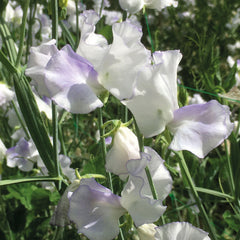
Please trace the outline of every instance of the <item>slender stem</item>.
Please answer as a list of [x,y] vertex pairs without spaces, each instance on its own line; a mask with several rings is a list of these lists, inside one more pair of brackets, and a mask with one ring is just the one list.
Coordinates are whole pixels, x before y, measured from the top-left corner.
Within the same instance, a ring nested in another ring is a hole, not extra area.
[[[52,114],[53,140],[53,159],[55,164],[56,170],[55,168],[55,172],[58,176],[62,175],[60,173],[60,165],[58,159],[58,128],[57,109],[55,104],[52,100]],[[52,16],[52,38],[55,39],[56,39],[56,46],[58,43],[58,1],[56,0],[51,0]],[[58,190],[62,189],[61,188],[61,181],[59,181],[58,184]]]
[[79,42],[80,35],[79,26],[79,15],[78,4],[78,0],[75,0],[76,8],[76,39],[74,49],[75,50],[77,49]]
[[15,63],[17,56],[17,54],[15,44],[10,33],[8,28],[4,21],[4,20],[1,16],[0,19],[1,22],[0,27],[0,32],[2,36],[2,40],[3,40],[8,52],[8,53],[11,63]]
[[183,155],[182,152],[175,152],[174,150],[174,153],[178,156],[179,160],[179,162],[182,173],[186,178],[193,195],[194,198],[203,217],[205,221],[205,222],[209,229],[209,233],[212,240],[217,240],[216,233],[215,235],[215,230],[209,219],[204,207],[201,201],[197,191],[195,187],[195,185],[193,181],[186,163]]
[[28,140],[30,139],[30,136],[25,124],[17,108],[15,103],[13,102],[15,101],[11,101],[11,103],[13,107],[19,121],[21,126],[23,129],[25,133]]
[[[107,160],[106,159],[106,151],[105,138],[103,137],[104,135],[104,130],[102,126],[103,126],[103,119],[102,110],[100,107],[98,110],[98,122],[100,134],[101,153],[102,155],[103,161]],[[112,177],[110,172],[108,172],[107,175],[108,185],[112,192],[113,192],[113,190]]]
[[58,1],[56,0],[51,0],[52,16],[52,38],[55,39],[56,39],[56,45],[58,45]]
[[23,49],[24,45],[25,33],[27,18],[28,7],[29,7],[30,0],[26,0],[25,3],[23,10],[23,15],[21,28],[20,33],[20,40],[19,49],[15,65],[17,66],[15,67],[18,67],[20,63],[22,57]]
[[155,51],[153,42],[151,34],[149,25],[147,15],[146,10],[144,10],[144,15],[147,28],[148,34],[150,39],[151,45],[151,49],[153,53]]

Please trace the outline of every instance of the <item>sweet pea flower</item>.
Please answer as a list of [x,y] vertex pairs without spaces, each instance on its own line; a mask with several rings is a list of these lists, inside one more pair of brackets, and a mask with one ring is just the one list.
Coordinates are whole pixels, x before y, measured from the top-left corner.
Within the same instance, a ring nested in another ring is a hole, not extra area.
[[27,67],[24,73],[32,79],[31,84],[36,87],[37,90],[40,95],[50,97],[50,95],[48,89],[44,80],[45,76],[45,68],[47,64],[53,55],[58,52],[58,50],[56,46],[56,40],[51,40],[51,41],[44,43],[37,47],[31,47],[30,49],[30,53]]
[[123,180],[124,180],[128,177],[127,162],[131,159],[139,159],[140,157],[140,151],[138,143],[138,140],[135,134],[128,128],[124,126],[121,126],[114,135],[113,144],[112,148],[109,150],[106,156],[106,163],[105,167],[107,171],[111,172],[117,175]]
[[174,118],[168,125],[169,130],[173,133],[174,137],[169,147],[171,149],[175,151],[186,150],[191,152],[200,158],[204,158],[210,151],[222,143],[231,133],[234,127],[234,124],[230,122],[230,114],[229,107],[224,105],[219,104],[216,100],[213,100],[204,104],[195,104],[187,106],[177,109],[174,113]]
[[7,150],[4,144],[0,138],[0,162],[3,160],[6,155],[6,152]]
[[97,78],[97,74],[89,62],[74,52],[69,45],[67,45],[55,54],[54,54],[47,64],[45,68],[45,82],[49,92],[50,97],[61,107],[72,113],[88,113],[92,111],[98,107],[102,107],[104,103],[102,103],[95,94],[99,94],[102,90],[102,88],[98,82]]
[[57,49],[54,40],[35,48],[31,48],[31,52],[28,67],[24,73],[32,78],[32,83],[37,89],[40,94],[48,97],[55,101],[59,106],[73,113],[89,113],[98,107],[102,107],[102,103],[95,95],[100,93],[102,89],[97,80],[97,74],[89,62],[74,52],[68,44],[60,50]]
[[[158,220],[161,215],[166,211],[166,207],[162,205],[162,202],[167,196],[170,192],[172,187],[172,179],[168,171],[164,165],[164,162],[158,154],[152,149],[148,147],[144,147],[144,153],[141,153],[141,159],[131,160],[127,162],[127,167],[129,174],[128,182],[126,184],[121,194],[122,198],[120,200],[122,206],[128,211],[137,227],[143,224],[150,223]],[[147,177],[145,170],[146,167],[148,167],[158,196],[158,200],[153,199],[151,189]]]
[[151,63],[150,55],[150,51],[146,49],[140,41],[142,34],[142,30],[133,24],[127,21],[119,23],[114,23],[112,27],[113,35],[113,41],[111,45],[108,45],[107,40],[101,35],[95,34],[95,25],[99,19],[98,15],[92,11],[86,11],[80,16],[83,20],[81,28],[82,32],[79,46],[77,50],[77,53],[91,62],[98,74],[99,83],[113,95],[120,100],[128,98],[132,96],[135,85],[136,76],[143,66]]
[[6,106],[6,104],[12,100],[13,100],[14,96],[15,95],[13,91],[9,89],[7,85],[3,83],[0,83],[0,107],[2,107]]
[[72,193],[70,198],[70,205],[68,215],[70,220],[76,224],[78,229],[78,233],[82,233],[87,236],[91,240],[112,240],[118,235],[119,231],[118,220],[126,211],[120,204],[120,197],[113,194],[110,190],[99,184],[93,179],[82,179],[79,188]]
[[17,145],[13,147],[8,149],[6,153],[7,161],[7,166],[10,167],[17,167],[21,170],[27,172],[32,170],[33,168],[34,163],[38,161],[40,157],[35,145],[32,140],[28,141],[27,141],[23,138],[21,138],[17,144]]
[[193,240],[191,239],[200,240],[210,240],[209,236],[208,238],[208,233],[200,229],[193,226],[189,223],[185,222],[175,222],[167,224],[166,224],[162,226],[155,228],[156,232],[155,237],[156,240]]
[[156,64],[147,66],[138,74],[133,95],[132,98],[122,101],[122,103],[128,107],[133,114],[140,130],[145,137],[150,137],[155,136],[163,132],[166,126],[173,118],[173,112],[178,108],[177,93],[177,68],[182,56],[178,49],[172,51],[154,52],[153,59]]
[[138,235],[140,239],[138,240],[155,240],[154,234],[155,236],[156,232],[155,228],[158,227],[154,224],[150,223],[151,224],[144,224],[138,227],[137,230]]
[[119,0],[119,3],[122,9],[132,14],[139,12],[144,6],[148,8],[153,9],[160,11],[164,8],[171,6],[176,7],[178,6],[178,2],[173,0]]

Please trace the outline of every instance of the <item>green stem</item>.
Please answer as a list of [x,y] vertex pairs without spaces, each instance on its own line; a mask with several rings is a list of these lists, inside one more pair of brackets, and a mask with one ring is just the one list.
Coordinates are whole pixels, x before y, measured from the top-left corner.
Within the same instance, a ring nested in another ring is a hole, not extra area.
[[[100,107],[98,110],[98,122],[100,134],[100,138],[101,152],[103,160],[104,161],[106,161],[106,151],[105,138],[103,137],[105,132],[104,133],[104,128],[102,127],[103,125],[103,119],[102,110]],[[109,173],[108,171],[107,176],[108,185],[112,192],[113,192],[113,190],[112,177],[110,171]]]
[[144,8],[144,15],[147,28],[147,31],[150,39],[151,45],[151,49],[153,53],[155,51],[153,42],[151,34],[149,25],[146,11]]
[[11,101],[11,102],[16,114],[21,126],[23,129],[26,135],[28,141],[30,138],[30,136],[28,131],[22,118],[21,117],[19,112],[14,102],[15,101]]
[[56,45],[58,45],[58,1],[56,0],[51,0],[52,16],[52,38],[55,39],[56,39]]
[[27,18],[27,14],[30,1],[31,0],[26,0],[25,3],[23,10],[23,15],[21,27],[20,34],[20,41],[18,53],[15,65],[17,68],[20,64],[20,62],[22,57],[23,49],[24,45],[25,33]]
[[75,50],[77,49],[79,42],[80,35],[79,26],[79,15],[78,4],[78,0],[75,0],[76,8],[76,39],[74,49]]
[[178,156],[179,160],[179,162],[182,173],[186,178],[193,195],[194,198],[203,217],[207,226],[208,226],[210,236],[212,240],[217,240],[214,227],[212,225],[210,221],[203,205],[201,201],[197,191],[195,185],[193,181],[186,163],[183,155],[182,152],[175,152],[174,150],[174,153]]
[[5,45],[7,49],[8,53],[11,63],[15,63],[17,56],[17,54],[14,41],[13,40],[8,28],[3,19],[4,18],[0,18],[1,23],[0,26],[0,32]]

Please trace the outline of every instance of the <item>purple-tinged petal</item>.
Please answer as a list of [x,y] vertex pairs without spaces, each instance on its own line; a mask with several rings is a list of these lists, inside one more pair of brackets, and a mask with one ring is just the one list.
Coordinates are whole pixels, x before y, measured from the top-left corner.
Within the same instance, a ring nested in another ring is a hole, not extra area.
[[31,171],[33,168],[34,163],[37,162],[40,157],[35,145],[34,144],[31,140],[27,142],[24,138],[21,138],[18,142],[16,146],[13,147],[8,149],[6,153],[7,159],[7,166],[12,167],[18,167],[20,170],[25,171]]
[[[158,155],[155,151],[147,147],[145,149],[146,153],[141,153],[141,159],[128,161],[127,166],[129,173],[129,179],[122,192],[121,205],[126,209],[127,209],[134,221],[136,226],[139,226],[146,223],[151,223],[159,219],[166,209],[166,207],[162,205],[162,200],[168,195],[171,190],[172,185],[172,181],[171,177],[169,173],[163,164],[163,160]],[[158,194],[158,200],[154,200],[152,194],[151,190],[145,171],[146,165],[149,168],[157,194]]]
[[97,81],[97,74],[93,68],[88,61],[81,57],[73,51],[69,45],[67,45],[50,59],[45,69],[45,80],[47,88],[48,88],[50,97],[61,107],[72,113],[88,113],[94,110],[98,107],[102,107],[103,105],[101,101],[97,97],[94,91],[100,88],[100,86]]
[[155,228],[156,232],[155,237],[156,240],[193,240],[191,239],[198,240],[210,240],[209,236],[208,238],[208,233],[200,229],[195,227],[189,223],[185,222],[172,222],[159,227]]
[[230,122],[230,112],[228,107],[224,105],[219,104],[215,99],[204,104],[195,104],[183,107],[179,109],[174,112],[174,118],[172,122],[168,126],[174,137],[169,147],[171,149],[175,151],[186,150],[191,152],[200,158],[204,158],[211,150],[215,148],[223,142],[231,133],[234,127],[234,124]]
[[164,131],[165,127],[173,118],[173,114],[174,110],[178,108],[177,101],[177,67],[182,56],[178,50],[173,51],[159,52],[154,54],[154,58],[156,61],[155,65],[144,68],[137,76],[135,87],[135,91],[133,97],[127,100],[121,102],[128,107],[133,114],[137,122],[139,128],[142,133],[145,137],[150,137],[155,136],[159,134]]
[[69,219],[74,222],[77,226],[79,233],[83,233],[85,235],[91,240],[111,240],[117,236],[119,231],[118,221],[119,217],[125,213],[125,209],[122,208],[120,204],[120,197],[115,195],[108,189],[99,184],[93,179],[82,179],[79,188],[74,192],[70,198]]
[[100,66],[95,68],[99,74],[99,79],[100,83],[116,97],[121,100],[124,99],[132,97],[134,85],[137,73],[141,70],[143,66],[150,64],[151,59],[150,55],[150,51],[146,49],[140,41],[142,36],[142,30],[137,27],[129,22],[125,21],[125,22],[113,24],[113,42],[109,50],[105,55]]
[[107,171],[111,172],[119,176],[122,180],[126,180],[126,179],[128,175],[128,171],[126,166],[127,162],[131,159],[139,159],[140,157],[140,152],[138,142],[138,140],[136,136],[129,128],[125,127],[120,127],[115,134],[112,147],[108,152],[106,158],[106,164],[105,166]]
[[28,65],[24,73],[32,79],[31,84],[35,86],[37,90],[40,95],[49,97],[49,93],[44,81],[44,76],[45,72],[44,69],[51,58],[52,56],[58,52],[58,50],[56,46],[56,42],[55,40],[51,40],[50,42],[44,43],[37,47],[31,47],[30,50],[30,54],[28,62]]

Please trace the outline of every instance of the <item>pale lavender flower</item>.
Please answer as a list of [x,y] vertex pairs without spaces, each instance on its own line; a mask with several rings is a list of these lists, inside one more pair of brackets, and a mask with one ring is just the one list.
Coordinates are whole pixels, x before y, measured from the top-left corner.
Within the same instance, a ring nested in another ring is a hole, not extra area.
[[114,136],[112,148],[109,150],[106,156],[106,163],[105,167],[107,171],[111,172],[117,175],[123,180],[124,180],[128,177],[127,162],[131,159],[139,159],[140,157],[140,151],[138,143],[138,140],[136,136],[129,128],[122,126],[116,132]]
[[213,100],[204,104],[195,104],[187,106],[177,109],[174,113],[174,118],[168,125],[168,127],[174,136],[169,148],[175,151],[186,150],[191,152],[200,158],[204,158],[210,151],[222,143],[230,134],[234,128],[234,124],[230,122],[230,112],[228,106],[223,105],[219,104],[216,100]]
[[25,171],[30,171],[33,169],[34,163],[36,163],[40,157],[35,145],[32,140],[28,141],[27,141],[23,138],[21,138],[17,144],[17,145],[13,147],[8,149],[6,153],[7,161],[7,166],[10,167],[18,167],[20,170]]
[[56,42],[55,40],[51,40],[50,42],[44,43],[37,47],[31,47],[30,50],[30,54],[28,64],[25,73],[28,76],[32,78],[31,84],[36,87],[37,90],[40,95],[50,97],[48,89],[44,80],[45,76],[45,68],[52,56],[58,52],[58,50],[56,46]]
[[97,80],[97,74],[89,62],[74,52],[69,45],[67,45],[51,57],[45,68],[45,81],[50,97],[61,107],[72,113],[88,113],[94,110],[98,107],[102,107],[103,103],[100,101],[96,95],[101,92],[102,88]]
[[79,188],[73,192],[70,198],[70,206],[68,215],[70,220],[74,222],[77,226],[79,233],[82,233],[92,240],[109,240],[113,239],[117,236],[119,232],[118,219],[124,214],[126,210],[121,206],[120,201],[120,197],[113,194],[110,190],[99,184],[93,179],[82,179]]
[[[120,200],[121,204],[130,214],[134,222],[137,227],[143,224],[150,223],[158,220],[160,216],[162,216],[166,209],[166,207],[162,205],[162,202],[167,196],[170,192],[172,187],[172,179],[168,171],[164,165],[164,162],[158,154],[152,149],[146,146],[143,153],[141,153],[141,159],[133,160],[128,161],[127,168],[129,173],[129,177],[128,181],[123,190],[121,194],[122,198]],[[153,199],[151,189],[147,177],[145,169],[148,166],[158,197],[158,200]]]
[[156,232],[155,237],[156,240],[193,240],[191,239],[198,240],[210,240],[209,236],[208,238],[208,233],[200,229],[195,227],[189,223],[185,222],[175,222],[167,224],[166,224],[162,226],[155,228]]

